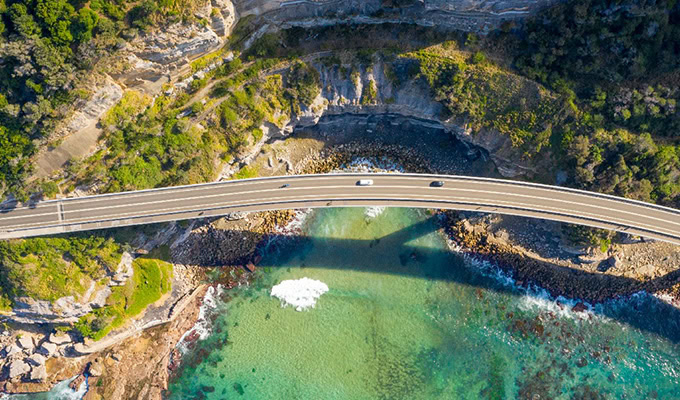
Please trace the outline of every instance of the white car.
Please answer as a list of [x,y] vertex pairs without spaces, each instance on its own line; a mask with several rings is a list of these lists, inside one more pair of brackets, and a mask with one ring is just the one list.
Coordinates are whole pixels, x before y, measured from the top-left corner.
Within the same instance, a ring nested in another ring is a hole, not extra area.
[[361,179],[363,180],[359,180],[356,184],[358,186],[369,186],[373,185],[373,180],[367,179]]

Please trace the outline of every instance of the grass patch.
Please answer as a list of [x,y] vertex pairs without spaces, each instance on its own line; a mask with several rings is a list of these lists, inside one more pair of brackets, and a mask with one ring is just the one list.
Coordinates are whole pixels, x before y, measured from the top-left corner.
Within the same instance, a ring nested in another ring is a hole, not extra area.
[[239,171],[233,175],[232,179],[236,180],[241,179],[245,179],[254,178],[258,176],[259,174],[258,168],[253,166],[246,166],[242,168]]
[[84,336],[97,340],[101,339],[114,329],[121,327],[130,319],[139,315],[150,305],[159,300],[163,295],[171,290],[173,272],[172,264],[158,259],[142,258],[133,262],[134,273],[132,278],[128,280],[124,286],[114,287],[111,294],[107,300],[107,305],[84,316],[76,323],[75,328]]

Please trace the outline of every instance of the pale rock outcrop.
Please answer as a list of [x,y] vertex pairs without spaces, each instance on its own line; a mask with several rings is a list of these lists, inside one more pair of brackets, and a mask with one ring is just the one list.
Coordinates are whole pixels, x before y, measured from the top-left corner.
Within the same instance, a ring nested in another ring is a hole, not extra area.
[[49,342],[44,342],[38,350],[39,353],[49,358],[50,357],[56,353],[57,349],[57,345],[53,343]]
[[10,379],[12,379],[24,374],[30,371],[30,366],[22,360],[13,360],[9,365],[9,373],[8,375]]
[[11,320],[20,323],[75,323],[81,316],[90,312],[93,308],[88,304],[79,303],[73,296],[67,296],[58,299],[53,302],[42,300],[37,300],[26,297],[19,297],[15,299],[15,306],[12,314],[7,317]]
[[223,41],[214,31],[207,27],[203,27],[199,25],[190,25],[174,24],[161,31],[146,35],[139,41],[134,44],[139,48],[137,54],[140,58],[161,64],[168,64],[203,54],[215,49],[222,45]]
[[53,343],[57,345],[61,345],[66,343],[70,343],[72,341],[71,337],[68,334],[64,333],[60,333],[54,332],[50,334],[49,339],[48,339],[50,343]]
[[85,128],[97,121],[102,115],[122,98],[123,90],[111,77],[106,76],[104,83],[96,89],[91,98],[86,102],[84,106],[79,108],[67,124],[66,128],[68,132],[75,132]]
[[35,348],[35,345],[32,337],[28,335],[23,335],[17,339],[17,344],[23,349],[30,352]]
[[133,258],[131,254],[125,251],[122,255],[121,259],[112,279],[111,285],[117,286],[122,285],[133,275]]
[[211,4],[214,10],[218,10],[211,18],[211,27],[219,36],[223,37],[231,34],[237,18],[236,11],[231,0],[212,0]]
[[106,304],[106,300],[112,292],[110,286],[106,286],[96,292],[88,304],[93,308],[101,308]]
[[42,382],[46,380],[48,376],[47,373],[45,365],[39,365],[41,366],[36,366],[32,367],[29,377],[30,380],[36,382]]
[[46,361],[46,357],[38,353],[35,353],[24,360],[28,363],[34,366],[39,366],[44,365]]
[[456,0],[415,0],[408,2],[401,1],[401,6],[394,6],[394,2],[381,0],[234,0],[234,5],[239,17],[254,15],[273,25],[285,28],[291,26],[309,27],[328,26],[346,22],[369,24],[386,23],[407,23],[444,29],[455,29],[485,33],[500,26],[504,21],[522,19],[557,1],[554,0]]
[[6,346],[3,350],[3,357],[6,358],[10,358],[15,355],[21,353],[21,348],[15,344],[11,344]]

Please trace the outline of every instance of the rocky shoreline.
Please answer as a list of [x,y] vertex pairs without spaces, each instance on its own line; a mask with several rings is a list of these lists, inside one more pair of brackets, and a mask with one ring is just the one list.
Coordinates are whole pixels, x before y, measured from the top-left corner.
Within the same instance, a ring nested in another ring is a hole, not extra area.
[[[503,216],[444,211],[442,221],[442,228],[464,253],[493,263],[511,276],[519,287],[539,286],[555,297],[560,296],[591,303],[596,303],[623,296],[629,296],[642,290],[671,298],[670,303],[680,300],[680,270],[672,268],[680,252],[677,248],[662,243],[640,242],[614,246],[615,265],[604,271],[592,270],[596,265],[577,262],[585,253],[570,258],[565,256],[543,257],[539,253],[547,251],[542,247],[557,247],[555,241],[530,237],[522,243],[517,233],[525,228],[519,223]],[[137,399],[161,399],[169,378],[181,365],[181,357],[177,350],[177,343],[193,329],[199,314],[202,298],[208,287],[202,287],[198,296],[179,313],[173,321],[143,331],[95,354],[75,359],[53,358],[48,369],[52,378],[62,380],[80,374],[79,382],[87,378],[90,389],[85,398]],[[249,282],[260,258],[262,248],[271,238],[282,235],[282,227],[289,225],[300,214],[293,211],[272,212],[228,215],[219,219],[194,221],[171,247],[172,262],[193,271],[186,285],[196,288],[209,271],[213,271],[210,280],[212,285],[219,284],[226,289]],[[333,138],[325,137],[322,145],[310,143],[311,138],[318,138],[318,133],[305,128],[285,140],[301,141],[296,151],[288,154],[285,162],[292,167],[287,173],[326,173],[341,168],[357,158],[379,161],[388,160],[410,172],[435,173],[453,173],[484,167],[476,150],[459,143],[458,159],[445,152],[424,152],[425,148],[413,143],[402,143],[397,139],[389,145],[379,141],[379,134],[390,126],[377,123],[371,127],[378,132],[371,139],[357,140],[353,134]],[[647,265],[671,265],[671,271],[656,266],[647,277],[627,276],[631,269],[623,269],[622,264],[639,265],[642,255]],[[48,385],[30,387],[21,384],[5,386],[4,391],[13,393],[48,389]],[[252,162],[266,165],[270,156],[264,150]],[[273,166],[259,170],[262,175],[281,173]],[[603,261],[611,259],[612,255],[600,256]],[[189,333],[189,341],[196,340],[194,333]],[[554,226],[549,229],[553,234],[560,229]],[[465,158],[463,154],[472,154],[471,158]]]

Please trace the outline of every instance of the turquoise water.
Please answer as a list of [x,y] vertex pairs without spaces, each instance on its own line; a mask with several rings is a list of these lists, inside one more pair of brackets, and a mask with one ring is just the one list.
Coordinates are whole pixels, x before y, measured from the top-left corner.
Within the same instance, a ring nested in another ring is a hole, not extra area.
[[[501,279],[483,275],[478,268],[448,250],[434,218],[419,210],[389,209],[372,219],[366,217],[364,209],[322,209],[311,214],[303,228],[303,239],[267,252],[254,286],[225,293],[232,299],[219,303],[213,333],[185,354],[183,367],[170,384],[170,399],[481,399],[611,399],[680,398],[680,347],[672,333],[677,331],[677,316],[647,296],[599,307],[597,313],[575,314],[556,303],[515,289]],[[298,312],[269,295],[272,286],[283,280],[304,278],[317,279],[327,284],[330,290],[320,297],[314,309]]]

